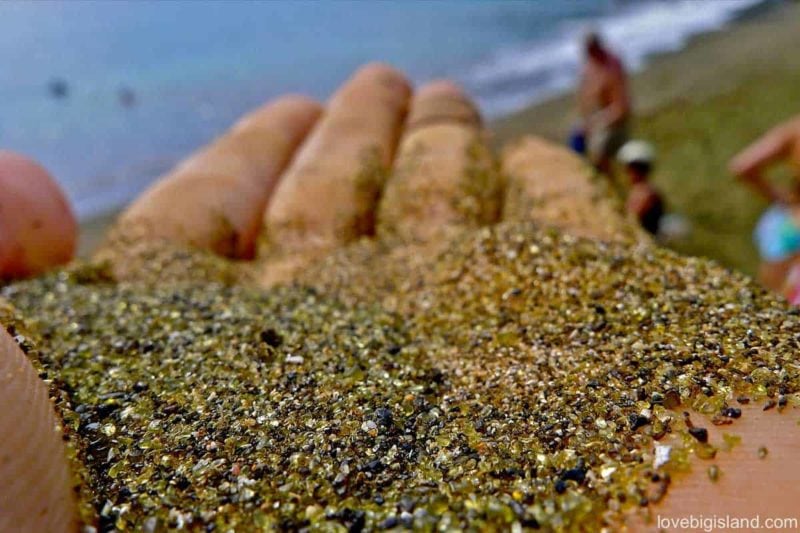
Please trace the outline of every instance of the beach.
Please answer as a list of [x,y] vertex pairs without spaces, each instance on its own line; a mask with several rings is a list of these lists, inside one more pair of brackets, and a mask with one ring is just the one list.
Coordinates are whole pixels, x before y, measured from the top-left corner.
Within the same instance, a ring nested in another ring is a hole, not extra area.
[[[654,142],[658,152],[655,183],[665,195],[669,210],[685,216],[693,226],[690,236],[670,246],[683,253],[715,259],[723,265],[753,275],[757,264],[757,255],[751,240],[752,229],[765,203],[733,179],[726,170],[727,162],[732,155],[772,125],[800,111],[800,101],[796,96],[796,87],[800,86],[800,55],[788,53],[800,44],[797,22],[800,17],[800,4],[785,4],[760,10],[720,31],[695,37],[683,50],[651,58],[648,68],[632,76],[632,90],[637,111],[633,136]],[[491,122],[493,144],[498,148],[525,134],[536,134],[562,142],[574,120],[571,94],[564,94]],[[83,221],[79,255],[87,256],[97,245],[116,213],[112,210]]]
[[[694,231],[676,247],[688,255],[657,246],[625,209],[607,180],[562,144],[571,121],[568,95],[494,122],[492,139],[465,92],[445,82],[412,92],[403,73],[375,63],[358,70],[323,107],[308,99],[286,98],[258,110],[172,173],[127,211],[93,260],[0,286],[0,372],[12,387],[0,387],[0,433],[1,477],[18,481],[0,490],[0,530],[133,530],[498,530],[641,530],[684,515],[795,517],[798,469],[792,459],[799,433],[800,369],[793,363],[800,331],[800,310],[738,270],[752,271],[749,228],[762,206],[725,172],[727,158],[765,129],[795,112],[796,59],[782,57],[796,48],[796,5],[745,17],[730,30],[697,39],[682,53],[661,56],[632,80],[638,109],[634,133],[659,147],[657,180],[672,210],[689,218]],[[118,214],[108,204],[106,214],[83,223],[82,254],[89,254]],[[41,228],[37,209],[18,210],[27,226]],[[490,142],[504,151],[502,172],[491,157]]]
[[[752,229],[766,203],[732,178],[726,169],[730,157],[772,126],[800,111],[797,89],[800,85],[800,55],[793,52],[800,44],[800,4],[785,4],[743,20],[725,30],[697,37],[682,51],[653,58],[651,65],[632,77],[631,84],[637,113],[633,136],[651,141],[659,152],[654,182],[665,195],[669,210],[685,216],[692,225],[691,235],[672,246],[679,252],[714,259],[726,266],[753,275],[759,259],[751,238]],[[552,99],[496,121],[493,125],[495,146],[501,146],[522,135],[532,133],[563,142],[574,120],[572,94]],[[788,178],[788,173],[778,170],[774,177],[779,180]]]

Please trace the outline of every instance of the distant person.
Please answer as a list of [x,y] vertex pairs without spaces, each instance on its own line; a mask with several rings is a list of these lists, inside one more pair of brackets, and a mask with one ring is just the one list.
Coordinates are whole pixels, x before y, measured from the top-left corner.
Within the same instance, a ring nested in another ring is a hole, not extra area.
[[[762,283],[769,288],[778,291],[783,289],[788,271],[794,262],[800,261],[800,115],[773,128],[734,157],[729,166],[731,172],[748,184],[772,204],[762,216],[755,230],[754,237],[759,250],[762,262],[759,273],[759,277]],[[782,187],[768,181],[763,174],[767,167],[778,162],[787,162],[793,167],[796,180],[792,187]]]
[[136,96],[133,90],[128,87],[121,87],[118,92],[118,98],[120,105],[126,108],[133,107],[136,103]]
[[571,142],[574,149],[582,144],[589,159],[600,172],[610,173],[612,160],[621,146],[628,140],[628,123],[631,112],[631,105],[627,85],[625,69],[620,59],[607,48],[598,34],[592,32],[585,37],[586,62],[583,68],[577,95],[578,110],[581,120],[578,133]]
[[650,182],[650,177],[655,159],[655,152],[652,146],[644,141],[632,140],[623,145],[619,151],[618,158],[624,166],[626,174],[630,181],[630,187],[626,203],[627,209],[649,233],[655,235],[659,233],[660,225],[665,211],[664,202],[662,196]]
[[48,90],[51,96],[55,99],[61,99],[66,98],[69,94],[69,86],[66,80],[59,78],[53,78],[48,84]]

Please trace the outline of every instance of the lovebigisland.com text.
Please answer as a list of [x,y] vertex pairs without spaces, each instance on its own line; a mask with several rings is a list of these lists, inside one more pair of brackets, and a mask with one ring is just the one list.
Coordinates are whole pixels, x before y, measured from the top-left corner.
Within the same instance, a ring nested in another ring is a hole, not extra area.
[[800,520],[796,517],[764,517],[757,515],[748,517],[727,515],[689,515],[681,517],[663,517],[659,515],[656,520],[656,524],[659,530],[668,531],[701,531],[705,532],[739,530],[800,530]]

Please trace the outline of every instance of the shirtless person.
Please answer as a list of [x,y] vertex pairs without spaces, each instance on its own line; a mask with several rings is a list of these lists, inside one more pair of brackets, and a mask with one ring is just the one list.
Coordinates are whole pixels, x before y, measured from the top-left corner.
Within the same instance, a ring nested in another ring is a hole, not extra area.
[[606,48],[600,37],[595,33],[590,33],[585,39],[585,49],[587,60],[583,70],[578,91],[578,109],[582,123],[581,127],[586,138],[588,156],[593,165],[602,172],[608,173],[613,158],[620,147],[626,142],[628,134],[628,121],[631,111],[631,104],[628,92],[625,70],[619,58]]
[[[762,260],[759,275],[760,281],[770,289],[778,291],[783,290],[788,270],[800,257],[800,168],[800,115],[773,128],[738,154],[731,160],[729,168],[732,173],[744,181],[773,204],[760,219],[755,232],[755,237]],[[780,161],[788,162],[793,168],[795,175],[799,181],[791,188],[777,186],[764,178],[763,171],[772,164]]]

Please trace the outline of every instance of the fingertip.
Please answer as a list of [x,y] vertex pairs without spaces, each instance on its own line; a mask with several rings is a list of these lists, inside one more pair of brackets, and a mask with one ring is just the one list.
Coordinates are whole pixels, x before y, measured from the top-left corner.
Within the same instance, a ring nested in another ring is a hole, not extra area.
[[0,277],[22,277],[37,274],[68,262],[73,258],[77,244],[78,230],[77,221],[64,192],[48,171],[37,162],[21,154],[1,149],[0,154]]
[[387,64],[378,62],[373,62],[360,67],[343,86],[343,90],[337,92],[338,96],[364,92],[378,94],[385,93],[388,88],[390,93],[396,95],[399,100],[406,100],[410,97],[412,90],[412,84],[402,72]]
[[395,81],[404,83],[410,87],[410,83],[402,72],[389,64],[381,62],[371,62],[362,66],[352,75],[351,80],[368,82],[385,81]]
[[311,98],[296,94],[291,94],[278,97],[271,100],[240,118],[231,131],[240,132],[261,123],[265,127],[270,127],[275,123],[280,123],[286,128],[295,125],[303,129],[309,129],[323,112],[322,104]]
[[137,239],[164,240],[210,251],[222,256],[237,259],[253,259],[264,210],[283,171],[323,111],[321,104],[310,98],[298,95],[286,95],[272,100],[244,116],[229,131],[182,162],[137,198],[121,216],[117,225],[123,234],[137,235]]
[[421,87],[414,95],[406,128],[413,129],[420,126],[437,122],[458,122],[479,127],[483,123],[478,108],[463,88],[454,81],[447,79],[443,79],[430,82]]
[[466,93],[461,85],[450,79],[438,79],[425,84],[417,92],[418,98],[442,97],[446,98],[467,99]]
[[593,179],[593,172],[586,162],[568,148],[535,136],[525,136],[505,149],[502,156],[502,168],[507,184],[503,205],[502,221],[530,221],[557,228],[574,235],[606,241],[639,242],[649,242],[649,238],[636,222],[627,216],[606,182]]
[[322,116],[284,174],[264,217],[269,253],[281,255],[331,249],[374,232],[374,211],[384,183],[385,171],[391,166],[408,109],[411,87],[404,75],[392,67],[382,63],[370,63],[360,68],[332,95]]
[[390,178],[380,203],[378,213],[379,235],[386,241],[431,241],[442,238],[451,228],[478,226],[496,221],[499,209],[501,179],[495,168],[493,156],[486,145],[477,108],[463,89],[452,80],[442,79],[427,83],[414,94],[400,144],[394,172]]
[[323,108],[322,104],[314,99],[303,95],[295,94],[288,94],[276,98],[268,102],[256,110],[253,114],[259,114],[267,111],[278,114],[307,114],[318,115],[322,112]]

